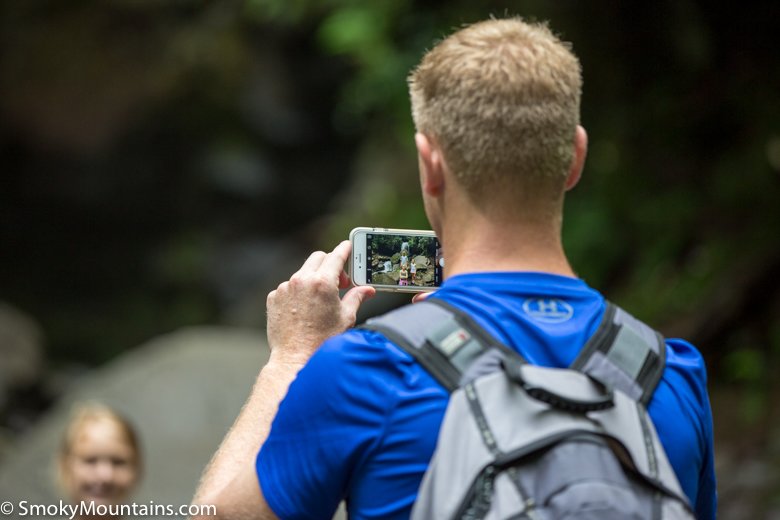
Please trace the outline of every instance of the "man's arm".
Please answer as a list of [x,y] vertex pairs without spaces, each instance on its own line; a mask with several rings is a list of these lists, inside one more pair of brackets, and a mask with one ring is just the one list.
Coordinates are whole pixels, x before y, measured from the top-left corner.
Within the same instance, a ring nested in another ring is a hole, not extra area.
[[331,253],[315,252],[308,258],[299,271],[269,294],[267,301],[267,327],[268,341],[271,352],[269,360],[258,376],[252,391],[239,416],[206,469],[194,499],[193,503],[216,506],[218,519],[276,519],[263,496],[255,472],[255,457],[267,437],[279,404],[297,373],[324,340],[354,325],[357,311],[361,303],[374,294],[374,288],[356,286],[339,299],[339,289],[349,287],[349,281],[343,270],[350,253],[350,243],[346,241],[338,245]]

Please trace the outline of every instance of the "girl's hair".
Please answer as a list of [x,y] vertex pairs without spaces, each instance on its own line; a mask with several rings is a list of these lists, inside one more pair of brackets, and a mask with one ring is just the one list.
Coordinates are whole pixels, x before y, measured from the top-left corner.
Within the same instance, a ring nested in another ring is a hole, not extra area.
[[60,456],[64,457],[70,454],[73,445],[79,432],[86,424],[100,420],[110,420],[119,428],[127,443],[132,449],[135,455],[136,463],[140,461],[140,445],[135,430],[128,420],[111,408],[103,404],[95,402],[89,402],[76,405],[72,412],[64,433],[60,447]]

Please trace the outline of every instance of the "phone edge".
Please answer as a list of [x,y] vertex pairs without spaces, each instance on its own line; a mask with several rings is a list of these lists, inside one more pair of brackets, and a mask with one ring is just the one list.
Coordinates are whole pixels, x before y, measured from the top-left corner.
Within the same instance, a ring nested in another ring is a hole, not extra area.
[[353,248],[350,254],[349,271],[349,277],[353,285],[358,285],[374,287],[377,291],[397,293],[397,292],[413,294],[423,292],[433,292],[439,289],[439,287],[425,287],[417,286],[406,288],[400,288],[399,286],[364,283],[359,285],[355,279],[355,269],[354,264],[355,252],[354,248],[355,246],[354,237],[361,232],[370,232],[384,234],[401,234],[421,236],[430,236],[438,238],[434,231],[430,230],[387,228],[361,226],[352,229],[349,234],[349,240]]

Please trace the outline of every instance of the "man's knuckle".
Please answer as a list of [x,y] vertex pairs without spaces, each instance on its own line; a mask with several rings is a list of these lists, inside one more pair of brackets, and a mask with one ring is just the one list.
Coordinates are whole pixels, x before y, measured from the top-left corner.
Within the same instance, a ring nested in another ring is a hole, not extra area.
[[307,260],[307,263],[321,260],[327,254],[322,251],[313,251],[309,256]]
[[329,289],[331,285],[330,280],[320,274],[312,279],[312,285],[315,289],[320,290],[324,290]]

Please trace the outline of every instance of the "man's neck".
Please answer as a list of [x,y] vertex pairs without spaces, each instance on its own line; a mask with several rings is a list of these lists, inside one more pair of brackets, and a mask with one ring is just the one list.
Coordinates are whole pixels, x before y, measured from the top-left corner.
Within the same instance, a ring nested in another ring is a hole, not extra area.
[[566,258],[557,229],[541,230],[532,226],[522,225],[501,226],[485,221],[466,226],[453,232],[448,230],[444,234],[445,279],[458,274],[474,272],[521,271],[543,272],[571,277],[577,277]]

